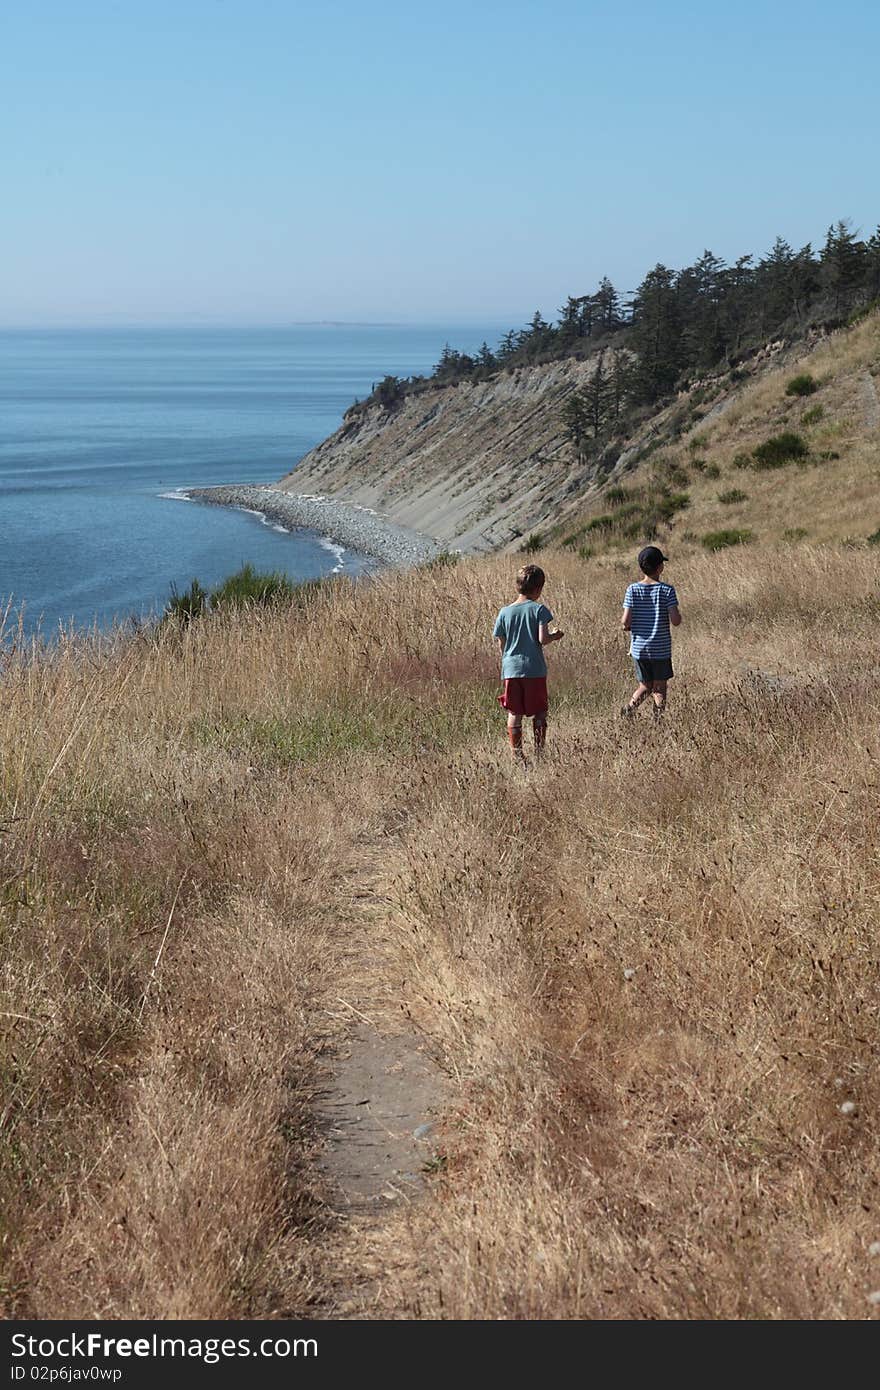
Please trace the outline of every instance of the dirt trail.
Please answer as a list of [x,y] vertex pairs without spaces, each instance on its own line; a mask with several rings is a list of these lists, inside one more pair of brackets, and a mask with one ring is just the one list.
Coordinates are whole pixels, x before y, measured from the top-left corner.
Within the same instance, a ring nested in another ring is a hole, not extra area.
[[346,1049],[335,1059],[325,1092],[318,1098],[317,1115],[328,1144],[320,1165],[330,1180],[336,1198],[334,1205],[338,1212],[374,1213],[396,1202],[413,1200],[423,1187],[423,1169],[434,1153],[431,1139],[440,1091],[438,1072],[412,1035],[383,1036],[373,1024],[359,1023],[350,1033]]
[[344,1017],[346,1033],[327,1059],[312,1108],[323,1144],[317,1164],[324,1177],[324,1199],[337,1219],[324,1252],[325,1288],[322,1316],[339,1319],[369,1317],[382,1293],[384,1264],[375,1251],[396,1211],[422,1198],[430,1165],[437,1160],[437,1126],[447,1091],[447,1081],[416,1032],[402,1025],[384,957],[385,905],[376,890],[377,868],[390,846],[385,838],[363,843],[353,863],[350,895],[344,909],[351,925],[352,954],[346,976],[346,999],[329,1000],[326,1006],[336,1025]]

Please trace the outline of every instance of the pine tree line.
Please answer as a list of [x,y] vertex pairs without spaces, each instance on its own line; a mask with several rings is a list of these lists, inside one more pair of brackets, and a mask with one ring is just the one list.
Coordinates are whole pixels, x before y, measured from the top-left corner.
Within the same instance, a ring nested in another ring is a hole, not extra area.
[[[844,322],[852,313],[880,300],[880,226],[869,238],[860,239],[845,220],[829,226],[823,247],[816,253],[810,243],[797,250],[781,236],[764,257],[740,256],[731,266],[708,250],[692,265],[678,271],[657,263],[626,301],[606,276],[592,294],[569,297],[552,325],[537,311],[525,327],[507,331],[493,350],[485,341],[477,354],[462,353],[446,344],[430,378],[385,379],[375,394],[389,410],[409,393],[437,384],[486,379],[503,369],[599,351],[596,377],[567,406],[567,423],[573,442],[595,438],[619,416],[624,404],[652,404],[715,368],[733,366],[768,338],[802,333],[817,319],[828,326]],[[629,354],[609,351],[603,340],[613,336]]]

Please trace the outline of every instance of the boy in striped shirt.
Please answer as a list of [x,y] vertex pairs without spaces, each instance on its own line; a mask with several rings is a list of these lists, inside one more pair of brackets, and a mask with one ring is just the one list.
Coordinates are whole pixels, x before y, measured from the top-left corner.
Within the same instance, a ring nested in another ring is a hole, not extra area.
[[668,680],[674,676],[671,658],[671,625],[677,627],[682,621],[675,588],[660,579],[666,558],[656,546],[646,546],[639,554],[637,563],[643,576],[642,581],[629,585],[624,599],[621,627],[631,634],[630,653],[634,662],[638,684],[629,702],[622,710],[623,717],[631,718],[638,707],[648,696],[652,696],[654,717],[661,716],[666,706]]

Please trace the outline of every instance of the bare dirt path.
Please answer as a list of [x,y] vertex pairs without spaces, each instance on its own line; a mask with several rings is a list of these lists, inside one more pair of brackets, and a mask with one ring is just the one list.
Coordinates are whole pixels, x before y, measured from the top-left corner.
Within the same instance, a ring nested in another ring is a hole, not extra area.
[[335,1218],[322,1261],[325,1281],[321,1316],[337,1319],[369,1318],[380,1303],[388,1259],[383,1253],[390,1223],[425,1194],[427,1172],[437,1160],[438,1124],[448,1089],[447,1080],[417,1033],[403,1024],[385,956],[386,908],[375,884],[392,841],[384,838],[362,843],[362,854],[356,859],[350,898],[344,909],[351,925],[352,952],[346,976],[345,997],[328,1001],[327,1010],[336,1025],[344,1021],[345,1033],[327,1058],[312,1105],[322,1146],[316,1163],[322,1175],[323,1199]]
[[374,1025],[363,1022],[353,1027],[344,1050],[335,1058],[325,1091],[318,1096],[317,1115],[327,1145],[321,1164],[334,1192],[333,1204],[338,1213],[379,1213],[393,1203],[417,1199],[424,1182],[423,1171],[433,1154],[432,1135],[441,1090],[437,1070],[411,1034],[384,1036]]

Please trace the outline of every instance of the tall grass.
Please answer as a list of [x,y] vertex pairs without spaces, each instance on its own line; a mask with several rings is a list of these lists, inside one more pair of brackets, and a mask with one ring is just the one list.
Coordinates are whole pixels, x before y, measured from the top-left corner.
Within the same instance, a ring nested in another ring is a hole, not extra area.
[[[865,1315],[877,1225],[877,913],[880,873],[873,833],[878,735],[873,679],[858,641],[879,616],[871,553],[800,547],[790,569],[762,548],[691,556],[672,573],[685,615],[666,725],[612,717],[631,680],[617,617],[630,566],[549,554],[547,599],[568,636],[551,654],[554,715],[548,760],[524,775],[506,761],[490,632],[495,609],[510,598],[509,558],[318,588],[304,606],[222,613],[156,634],[66,642],[39,655],[6,646],[0,719],[0,1012],[2,1287],[7,1312],[45,1317],[218,1317],[295,1315],[332,1307],[330,1287],[346,1279],[356,1312],[404,1317],[836,1317]],[[333,1229],[315,1156],[310,1100],[352,992],[370,1016],[416,1029],[452,1081],[427,1199],[380,1222]]]

